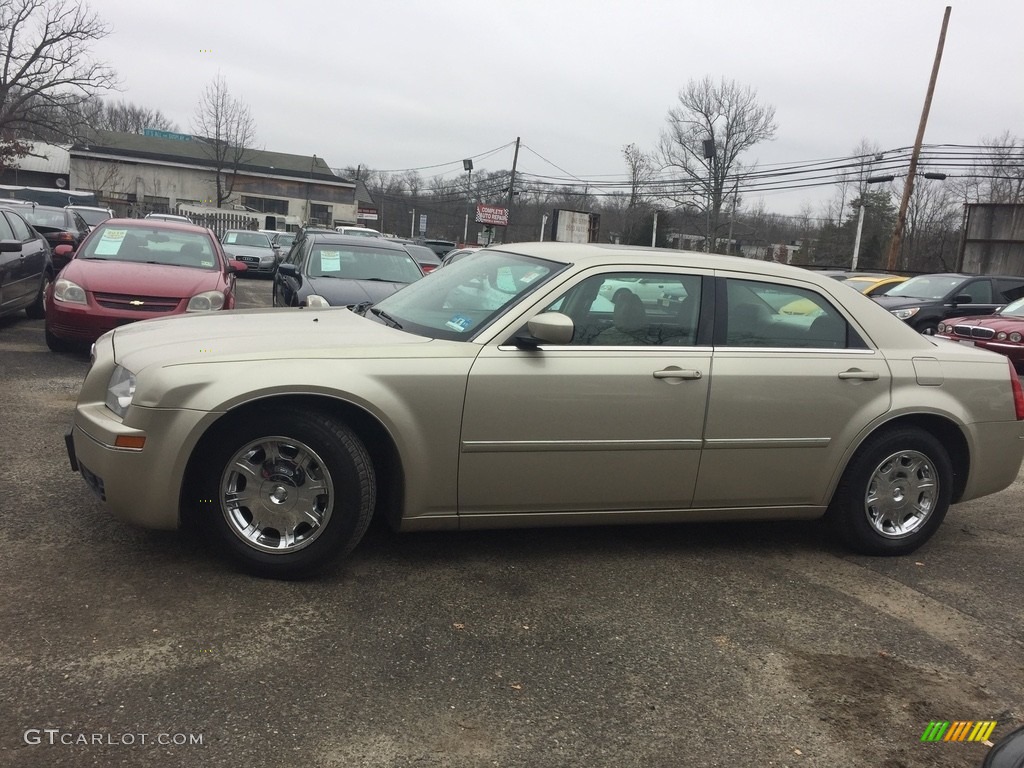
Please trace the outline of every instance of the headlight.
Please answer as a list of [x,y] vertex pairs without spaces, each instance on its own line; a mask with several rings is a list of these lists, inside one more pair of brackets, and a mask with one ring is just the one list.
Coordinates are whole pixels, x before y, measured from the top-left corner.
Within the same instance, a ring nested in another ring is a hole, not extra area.
[[220,291],[208,291],[196,295],[191,298],[186,308],[187,312],[220,310],[224,306],[225,298],[224,293]]
[[997,333],[995,338],[1000,341],[1006,340],[1008,335],[1004,332],[1001,331]]
[[944,333],[946,332],[948,327],[944,324],[943,323],[939,323],[937,327],[937,332],[940,333]]
[[330,306],[329,302],[323,297],[318,295],[310,295],[305,302],[305,306],[309,308],[322,308]]
[[1009,339],[1011,342],[1018,343],[1021,341],[1022,337],[1020,333],[1016,332],[1009,333]]
[[86,294],[83,288],[74,282],[62,278],[57,280],[54,286],[54,291],[53,295],[55,300],[67,303],[87,304]]
[[917,314],[920,308],[918,306],[913,308],[893,310],[890,312],[898,318],[902,320],[907,320]]
[[122,366],[117,364],[108,383],[107,393],[105,403],[108,408],[116,414],[123,418],[132,401],[136,388],[136,378],[134,374]]

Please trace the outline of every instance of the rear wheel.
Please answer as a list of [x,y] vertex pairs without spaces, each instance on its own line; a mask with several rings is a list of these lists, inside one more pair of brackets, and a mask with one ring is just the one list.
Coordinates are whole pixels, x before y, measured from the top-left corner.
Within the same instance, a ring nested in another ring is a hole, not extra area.
[[45,303],[47,294],[54,278],[50,272],[45,272],[36,298],[32,304],[26,308],[26,314],[31,319],[45,319]]
[[375,502],[375,477],[369,454],[355,433],[330,417],[292,409],[283,409],[232,427],[220,436],[207,458],[200,506],[206,506],[205,518],[231,556],[251,573],[276,578],[300,578],[314,573],[348,552],[359,542],[368,527]]
[[850,547],[866,555],[900,555],[915,551],[933,535],[946,515],[951,501],[953,472],[948,453],[933,435],[917,427],[903,427],[880,433],[870,438],[857,452],[847,468],[833,498],[828,514],[836,530]]

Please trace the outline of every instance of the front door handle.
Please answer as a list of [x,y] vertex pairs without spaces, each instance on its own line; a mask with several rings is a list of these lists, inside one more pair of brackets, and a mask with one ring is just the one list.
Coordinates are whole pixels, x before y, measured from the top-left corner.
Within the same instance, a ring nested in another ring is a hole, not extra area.
[[838,378],[842,380],[854,380],[873,381],[879,379],[879,374],[874,371],[865,371],[857,369],[853,369],[838,373]]
[[702,378],[702,372],[699,370],[688,369],[671,368],[653,372],[654,379],[677,379],[696,380]]

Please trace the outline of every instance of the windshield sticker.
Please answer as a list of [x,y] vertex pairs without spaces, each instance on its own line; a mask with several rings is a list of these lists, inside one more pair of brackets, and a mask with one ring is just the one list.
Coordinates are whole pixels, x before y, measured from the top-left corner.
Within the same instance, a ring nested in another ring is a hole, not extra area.
[[206,268],[213,267],[214,265],[214,260],[204,259],[200,262],[202,267],[208,267]]
[[337,272],[341,270],[341,255],[340,251],[320,251],[321,272]]
[[115,255],[118,253],[127,231],[123,229],[105,229],[101,238],[94,251],[95,255],[104,256]]
[[463,333],[469,329],[473,323],[472,319],[463,315],[456,315],[446,322],[446,326],[451,329],[458,332]]
[[236,243],[237,237],[237,233],[232,232],[227,234],[225,242],[229,244],[233,244]]

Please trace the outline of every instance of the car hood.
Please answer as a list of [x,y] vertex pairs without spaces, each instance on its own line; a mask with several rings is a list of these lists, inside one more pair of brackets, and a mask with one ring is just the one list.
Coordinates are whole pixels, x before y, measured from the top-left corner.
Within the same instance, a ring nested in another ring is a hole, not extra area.
[[924,299],[908,297],[884,295],[872,296],[870,298],[886,309],[891,310],[933,305],[941,301],[934,299]]
[[62,271],[60,277],[71,280],[90,292],[128,294],[144,296],[182,298],[223,287],[221,273],[217,270],[188,267],[114,261],[72,259]]
[[996,331],[1024,331],[1024,317],[991,315],[985,315],[983,316],[968,316],[955,318],[945,322],[957,325],[966,325],[991,328]]
[[275,254],[272,248],[268,248],[222,243],[222,247],[226,254],[231,254],[249,256],[257,256],[267,258],[273,258]]
[[306,286],[309,291],[326,299],[331,306],[343,306],[360,303],[369,300],[375,303],[391,295],[401,288],[405,287],[406,283],[397,283],[382,281],[345,279],[321,277],[306,278]]
[[116,361],[135,373],[153,364],[172,364],[234,360],[280,359],[284,355],[293,360],[298,357],[379,356],[393,354],[396,347],[428,343],[431,339],[401,331],[355,314],[344,308],[320,309],[275,309],[237,310],[174,316],[129,324],[113,331],[113,342]]

